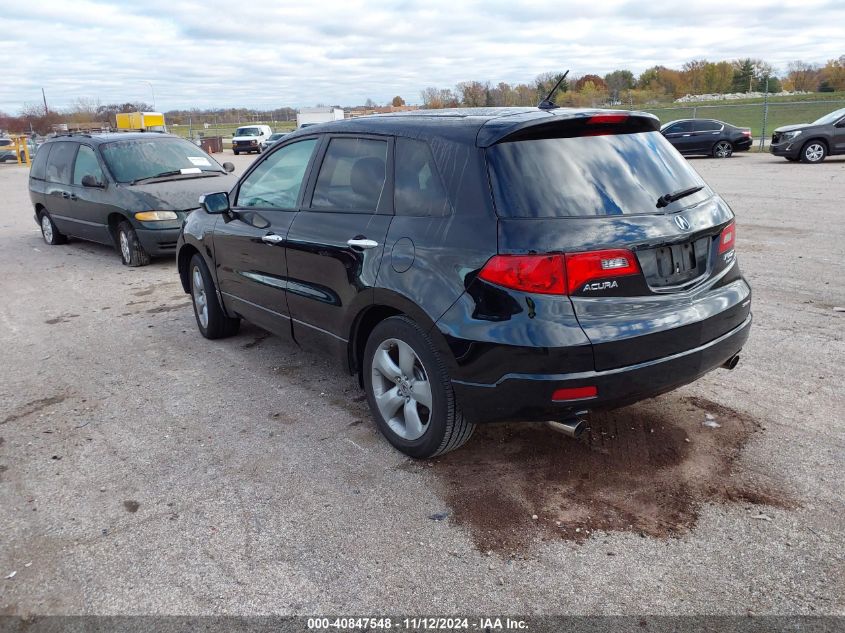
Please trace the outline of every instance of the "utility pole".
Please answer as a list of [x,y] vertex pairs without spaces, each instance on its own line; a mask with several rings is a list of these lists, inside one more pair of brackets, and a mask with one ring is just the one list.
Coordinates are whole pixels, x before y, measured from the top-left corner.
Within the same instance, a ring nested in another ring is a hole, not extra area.
[[44,104],[45,112],[45,116],[49,116],[49,112],[46,99],[46,95],[44,90],[42,86],[42,95]]
[[766,131],[768,112],[769,83],[769,78],[767,75],[765,78],[764,107],[762,127],[760,143],[760,150],[763,152],[766,135]]

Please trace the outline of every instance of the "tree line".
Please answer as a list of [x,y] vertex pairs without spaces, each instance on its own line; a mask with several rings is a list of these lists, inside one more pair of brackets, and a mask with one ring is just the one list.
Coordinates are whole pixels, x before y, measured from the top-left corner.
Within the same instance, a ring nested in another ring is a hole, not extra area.
[[[659,65],[646,69],[637,77],[630,70],[618,69],[604,75],[587,74],[565,80],[558,91],[557,101],[559,105],[576,106],[595,106],[603,104],[640,104],[672,100],[686,95],[794,91],[821,92],[845,91],[845,55],[821,65],[811,64],[799,60],[790,63],[785,73],[780,74],[768,63],[763,60],[750,58],[715,62],[699,59],[685,63],[681,69],[674,69]],[[543,73],[527,83],[509,84],[505,82],[494,84],[488,81],[464,81],[451,88],[427,87],[419,95],[426,108],[522,106],[535,105],[548,94],[561,74]]]

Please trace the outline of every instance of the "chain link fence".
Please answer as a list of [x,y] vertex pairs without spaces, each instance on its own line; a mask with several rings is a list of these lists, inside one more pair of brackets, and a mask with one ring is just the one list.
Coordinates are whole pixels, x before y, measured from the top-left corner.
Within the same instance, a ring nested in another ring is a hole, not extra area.
[[845,100],[817,100],[815,101],[796,101],[792,102],[774,101],[752,104],[731,104],[727,103],[658,108],[643,107],[638,109],[657,115],[663,124],[672,120],[693,118],[706,119],[716,119],[740,127],[750,128],[753,136],[761,148],[770,141],[772,129],[785,125],[812,122],[828,113],[845,107]]

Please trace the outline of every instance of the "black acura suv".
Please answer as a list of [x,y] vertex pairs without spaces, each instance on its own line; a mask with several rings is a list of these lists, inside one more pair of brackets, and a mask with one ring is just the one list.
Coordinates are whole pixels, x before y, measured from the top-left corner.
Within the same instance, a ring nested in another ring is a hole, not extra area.
[[184,290],[192,295],[198,329],[207,339],[235,335],[243,318],[305,347],[325,347],[359,376],[379,429],[396,448],[413,457],[429,457],[457,448],[471,436],[476,423],[500,420],[556,421],[563,428],[577,429],[576,418],[589,410],[621,406],[677,388],[720,366],[733,367],[750,332],[750,290],[736,262],[734,214],[660,134],[658,119],[646,113],[567,109],[511,108],[426,111],[359,118],[312,127],[290,135],[254,163],[230,192],[204,195],[201,209],[188,216],[178,242],[178,267]]

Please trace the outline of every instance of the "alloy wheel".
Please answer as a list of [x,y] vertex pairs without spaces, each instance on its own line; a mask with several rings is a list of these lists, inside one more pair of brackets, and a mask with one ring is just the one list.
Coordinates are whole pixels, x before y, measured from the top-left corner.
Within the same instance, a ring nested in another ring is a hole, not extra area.
[[45,213],[41,218],[41,227],[44,239],[47,243],[51,244],[53,241],[53,232],[52,223],[49,217]]
[[823,158],[824,154],[824,148],[821,144],[817,143],[812,143],[805,148],[805,155],[806,159],[810,162],[818,162]]
[[432,400],[432,390],[427,373],[418,355],[409,344],[399,339],[391,338],[382,342],[375,352],[372,363],[372,377],[373,393],[379,411],[389,427],[396,435],[407,441],[419,439],[427,430],[431,416]]
[[732,148],[731,144],[725,141],[721,141],[716,144],[715,150],[715,154],[717,158],[729,158],[732,154]]
[[124,231],[120,231],[119,236],[119,240],[121,253],[125,262],[129,263],[131,260],[131,253],[129,241],[128,237]]
[[192,273],[192,293],[198,320],[203,328],[208,328],[208,302],[201,272],[198,267],[194,266]]

